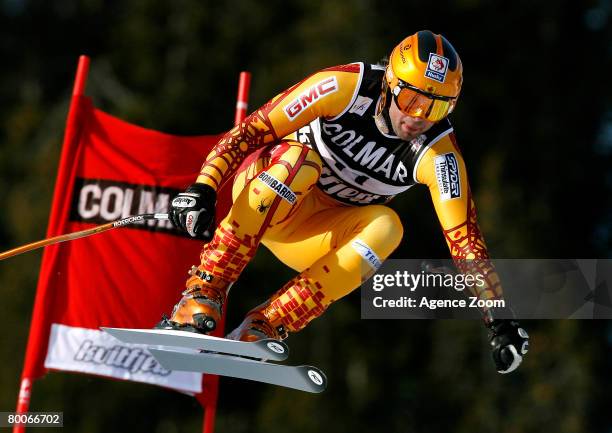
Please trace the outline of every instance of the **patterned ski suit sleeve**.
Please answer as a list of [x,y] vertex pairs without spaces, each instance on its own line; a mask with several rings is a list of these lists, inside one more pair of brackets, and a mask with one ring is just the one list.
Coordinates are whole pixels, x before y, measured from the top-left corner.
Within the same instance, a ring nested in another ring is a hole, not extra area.
[[350,64],[330,68],[317,72],[281,93],[253,113],[223,136],[204,162],[197,182],[209,185],[216,190],[235,172],[247,155],[259,148],[277,141],[319,117],[333,117],[343,112],[356,96],[362,69],[359,64]]
[[452,257],[460,273],[467,274],[480,274],[485,276],[485,285],[481,287],[474,287],[471,292],[480,299],[497,299],[502,297],[502,290],[499,278],[490,260],[486,245],[477,222],[476,211],[468,181],[465,163],[452,132],[442,138],[426,151],[416,168],[415,180],[428,186],[433,203]]

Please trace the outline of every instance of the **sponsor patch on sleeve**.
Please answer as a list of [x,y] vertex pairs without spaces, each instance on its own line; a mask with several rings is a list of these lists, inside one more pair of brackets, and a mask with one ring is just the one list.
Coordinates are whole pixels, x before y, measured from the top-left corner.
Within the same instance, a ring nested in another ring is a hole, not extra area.
[[440,155],[435,157],[434,161],[436,178],[437,180],[441,200],[444,201],[461,197],[460,174],[458,160],[453,152]]
[[283,110],[290,121],[294,120],[305,110],[319,100],[339,90],[339,86],[336,76],[331,76],[314,84],[300,94],[288,104],[282,108]]
[[365,242],[360,239],[355,239],[351,245],[364,259],[375,271],[382,265],[382,262],[377,255]]
[[282,182],[264,170],[257,178],[263,182],[267,186],[283,199],[288,202],[292,205],[295,204],[297,198],[295,193],[286,185]]

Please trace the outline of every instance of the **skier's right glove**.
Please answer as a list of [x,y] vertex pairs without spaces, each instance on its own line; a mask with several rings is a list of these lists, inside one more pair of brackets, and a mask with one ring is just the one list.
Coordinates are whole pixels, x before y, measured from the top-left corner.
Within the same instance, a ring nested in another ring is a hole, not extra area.
[[180,230],[187,232],[191,237],[208,242],[212,239],[215,227],[215,215],[216,193],[214,189],[208,185],[196,183],[187,188],[185,192],[178,194],[172,201],[169,210],[169,218],[173,225]]

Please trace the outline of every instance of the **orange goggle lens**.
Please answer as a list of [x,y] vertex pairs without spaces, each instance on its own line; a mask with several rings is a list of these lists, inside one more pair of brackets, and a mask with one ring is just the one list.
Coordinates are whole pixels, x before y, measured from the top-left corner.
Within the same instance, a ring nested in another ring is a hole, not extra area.
[[432,98],[416,91],[411,88],[397,86],[393,91],[394,99],[397,106],[405,115],[422,118],[431,121],[439,121],[448,115],[454,109],[456,98],[442,99]]

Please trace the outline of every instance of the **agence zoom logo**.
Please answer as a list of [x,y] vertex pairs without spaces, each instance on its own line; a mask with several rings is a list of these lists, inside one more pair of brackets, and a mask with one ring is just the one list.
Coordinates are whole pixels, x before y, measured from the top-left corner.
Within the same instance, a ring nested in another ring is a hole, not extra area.
[[435,167],[435,171],[441,199],[443,201],[461,197],[460,176],[459,165],[454,153],[447,153],[442,155],[437,156],[434,161]]
[[[75,181],[70,214],[70,220],[98,224],[103,224],[136,215],[151,213],[167,213],[170,201],[181,191],[178,189],[127,183],[108,180],[77,178]],[[150,220],[135,223],[130,227],[154,231],[159,231],[174,234],[180,234],[168,220]]]

